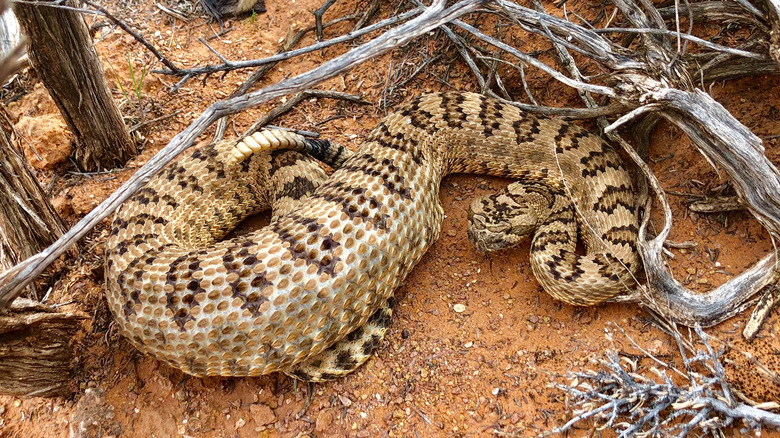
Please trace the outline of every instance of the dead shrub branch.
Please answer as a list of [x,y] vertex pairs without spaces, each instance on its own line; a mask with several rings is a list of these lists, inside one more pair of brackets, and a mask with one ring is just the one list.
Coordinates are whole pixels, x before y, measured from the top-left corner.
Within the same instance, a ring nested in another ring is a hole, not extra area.
[[[604,359],[598,360],[598,369],[569,373],[564,376],[568,383],[555,382],[551,384],[571,397],[573,417],[564,424],[541,435],[546,436],[570,432],[576,424],[587,420],[595,423],[597,429],[614,429],[620,437],[647,436],[669,436],[684,437],[695,431],[722,437],[724,428],[741,424],[758,435],[764,427],[780,428],[780,415],[759,408],[735,401],[731,394],[721,358],[722,351],[715,349],[699,326],[695,326],[696,344],[686,341],[673,325],[659,321],[663,330],[670,334],[678,346],[684,365],[683,371],[640,348],[643,354],[653,362],[649,365],[625,355],[620,355],[615,347],[607,352]],[[611,342],[617,333],[639,347],[621,327],[616,330],[607,330],[607,337]],[[680,377],[687,381],[687,386],[676,383]]]
[[[773,239],[780,237],[780,173],[765,156],[762,141],[703,90],[710,81],[753,74],[779,73],[780,19],[775,1],[756,0],[759,8],[746,1],[728,2],[707,1],[657,9],[650,1],[612,0],[616,10],[601,30],[548,15],[537,3],[535,11],[508,0],[462,0],[447,8],[442,0],[436,0],[429,8],[418,3],[416,8],[345,35],[295,50],[287,43],[274,56],[252,61],[230,61],[217,54],[223,64],[184,70],[170,65],[158,73],[182,76],[182,83],[193,76],[260,66],[267,66],[389,27],[383,34],[303,74],[245,95],[250,83],[228,99],[213,104],[114,193],[49,248],[0,275],[0,309],[4,309],[35,276],[123,202],[218,119],[285,95],[299,93],[389,50],[399,48],[439,27],[469,68],[484,92],[530,111],[574,117],[603,117],[599,122],[605,132],[624,148],[645,177],[640,183],[653,191],[663,213],[663,224],[655,236],[650,233],[650,196],[646,203],[637,246],[644,263],[646,283],[626,297],[675,322],[695,327],[713,325],[740,312],[752,296],[778,280],[777,257],[773,252],[741,274],[705,295],[692,293],[672,277],[666,266],[663,247],[672,226],[672,215],[664,190],[637,150],[615,135],[618,128],[634,122],[640,142],[645,142],[650,129],[660,117],[682,129],[708,161],[724,172],[732,182],[740,202],[769,232]],[[696,330],[706,349],[694,352],[676,335],[685,364],[684,372],[656,359],[657,367],[648,370],[656,379],[639,374],[636,367],[611,352],[602,363],[603,371],[572,374],[577,383],[558,386],[579,401],[575,419],[552,432],[564,432],[580,420],[593,419],[602,426],[617,428],[622,436],[659,431],[666,427],[681,437],[696,429],[708,432],[725,427],[739,419],[751,428],[780,425],[780,416],[732,401],[717,356],[700,329]],[[567,74],[506,42],[503,35],[489,34],[461,16],[472,13],[490,16],[551,42]],[[550,108],[537,106],[525,81],[525,69],[534,67],[580,92],[588,108]],[[750,36],[733,48],[693,33],[695,23],[704,21],[751,29]],[[507,67],[521,73],[522,92],[532,104],[513,100],[503,73]],[[428,53],[422,66],[409,69],[414,77],[437,59]],[[407,84],[389,68],[387,87]],[[681,387],[670,376],[672,372],[687,376],[689,386]],[[691,372],[699,366],[711,371],[707,378]],[[611,124],[603,116],[624,114]],[[688,43],[697,45],[695,54],[688,51]],[[623,36],[621,44],[608,37]],[[317,28],[319,35],[323,26],[320,16]]]
[[[651,114],[665,118],[682,129],[710,161],[723,169],[734,182],[741,201],[775,237],[780,233],[780,174],[764,156],[761,141],[708,95],[694,87],[694,83],[719,68],[739,62],[770,63],[771,37],[760,33],[741,48],[727,47],[690,34],[680,32],[679,17],[687,15],[689,20],[707,19],[735,24],[762,23],[756,29],[773,29],[766,17],[746,4],[724,6],[716,2],[692,5],[684,9],[658,11],[648,3],[637,4],[630,0],[613,0],[628,24],[602,29],[587,28],[547,14],[537,5],[536,11],[507,0],[484,1],[462,1],[445,10],[439,1],[427,9],[418,3],[415,9],[343,36],[295,50],[282,47],[276,55],[264,59],[237,63],[223,59],[223,65],[176,71],[172,69],[160,71],[167,74],[197,75],[274,63],[351,39],[388,26],[397,25],[379,37],[311,71],[254,93],[239,95],[213,105],[145,166],[123,187],[56,244],[62,248],[106,215],[179,151],[190,144],[215,119],[292,92],[298,92],[384,51],[399,47],[430,30],[447,23],[443,31],[469,66],[485,92],[529,110],[550,114],[562,114],[575,117],[597,117],[629,110],[627,114],[608,126],[604,118],[600,122],[607,133],[634,119]],[[629,297],[681,323],[711,325],[735,314],[750,297],[776,279],[775,257],[772,253],[752,268],[707,295],[692,294],[669,275],[664,265],[662,247],[671,226],[671,213],[660,185],[638,155],[629,146],[627,151],[646,175],[664,210],[665,223],[660,233],[653,239],[647,237],[648,214],[641,228],[639,249],[645,263],[647,284]],[[557,80],[584,93],[595,93],[613,100],[609,105],[600,107],[593,98],[583,94],[589,109],[551,109],[509,100],[498,66],[508,63],[523,71],[526,65],[538,68]],[[526,31],[543,37],[553,43],[569,73],[565,74],[529,55],[457,18],[484,5],[480,13],[493,15]],[[25,283],[62,251],[58,249],[39,254],[36,258],[3,274],[0,290],[0,306],[5,305],[21,283]],[[637,38],[641,45],[622,46],[604,37],[604,33],[627,33]],[[577,65],[585,57],[602,72],[595,76],[582,75]],[[684,40],[700,44],[700,50],[695,56],[684,52]],[[491,91],[491,83],[501,89],[500,95]],[[668,30],[666,19],[673,20],[674,30]],[[492,47],[492,51],[479,47],[479,43]],[[520,60],[518,65],[506,58]],[[468,39],[453,29],[469,35]]]
[[172,139],[164,148],[137,171],[131,178],[47,249],[0,274],[0,309],[5,309],[12,300],[39,274],[68,248],[81,238],[98,223],[114,212],[118,206],[144,185],[149,179],[180,153],[195,142],[196,138],[218,119],[261,104],[279,97],[304,90],[394,48],[401,46],[447,22],[477,9],[484,2],[480,0],[463,0],[447,8],[442,0],[437,0],[417,17],[399,25],[366,43],[305,73],[269,86],[255,92],[214,103],[187,128]]

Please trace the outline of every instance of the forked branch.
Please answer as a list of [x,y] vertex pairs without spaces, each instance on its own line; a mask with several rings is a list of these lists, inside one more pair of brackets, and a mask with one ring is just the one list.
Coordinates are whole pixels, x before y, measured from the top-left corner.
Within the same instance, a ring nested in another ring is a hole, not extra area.
[[255,92],[218,102],[212,105],[183,131],[177,135],[115,192],[81,220],[70,230],[47,249],[0,274],[0,309],[5,309],[12,300],[43,270],[98,223],[109,215],[176,156],[192,144],[205,129],[221,117],[233,114],[282,96],[304,90],[394,48],[402,46],[417,37],[476,9],[483,4],[483,0],[462,0],[447,8],[444,0],[437,0],[417,17],[390,30],[378,37],[336,58],[326,62],[312,70]]
[[[608,86],[589,84],[581,86],[582,78],[560,78],[564,73],[550,71],[551,67],[528,61],[528,56],[468,25],[455,21],[455,25],[469,32],[485,43],[496,47],[513,57],[540,67],[557,79],[580,90],[597,92],[614,98],[625,107],[633,110],[613,124],[608,131],[634,118],[653,113],[665,118],[682,129],[711,163],[716,163],[733,180],[742,201],[773,237],[780,236],[780,174],[763,153],[761,141],[710,96],[698,90],[692,90],[692,72],[697,72],[698,66],[689,66],[685,56],[677,52],[680,46],[671,43],[681,34],[666,30],[661,14],[645,1],[640,9],[632,0],[617,0],[616,5],[636,28],[644,45],[641,50],[629,50],[603,37],[601,32],[585,28],[541,12],[528,9],[506,0],[494,2],[496,12],[519,24],[527,31],[547,37],[552,42],[587,57],[613,73],[606,78]],[[655,177],[634,150],[630,148],[629,153],[649,180],[665,212],[663,231],[650,241],[647,232],[649,209],[646,213],[638,247],[646,268],[647,284],[630,297],[681,324],[713,325],[737,313],[744,308],[744,303],[764,287],[778,279],[774,254],[770,254],[750,269],[706,295],[693,294],[672,278],[665,266],[662,247],[672,225],[672,216],[662,188]],[[742,60],[766,62],[769,58],[765,52],[739,50],[708,44],[701,45],[724,60],[740,55]],[[742,8],[746,23],[763,19]]]
[[[725,8],[711,5],[659,12],[648,2],[635,3],[631,0],[615,0],[615,4],[633,28],[621,27],[597,31],[506,0],[463,0],[448,8],[439,0],[414,19],[396,26],[379,37],[311,71],[253,93],[215,103],[144,166],[122,187],[52,247],[0,276],[0,308],[4,307],[24,285],[100,220],[106,217],[165,164],[189,145],[215,120],[281,96],[303,90],[390,49],[400,46],[446,22],[497,50],[495,60],[505,61],[502,56],[519,60],[525,65],[539,68],[561,82],[576,88],[613,98],[610,108],[625,108],[632,111],[614,124],[613,128],[633,118],[654,112],[680,127],[710,161],[718,164],[734,181],[739,195],[747,207],[774,237],[780,235],[780,173],[764,156],[761,141],[709,96],[693,88],[694,83],[726,63],[770,63],[772,58],[762,42],[735,48],[722,46],[681,32],[679,23],[672,23],[674,30],[667,29],[665,17],[676,20],[681,15],[741,23],[759,23],[758,32],[774,28],[771,17],[746,4]],[[671,216],[663,192],[651,172],[633,151],[629,151],[648,177],[661,202],[666,218],[662,233],[648,241],[647,220],[643,226],[639,248],[646,266],[648,283],[634,298],[681,323],[710,325],[733,315],[749,297],[776,279],[774,255],[769,255],[757,265],[707,295],[693,295],[673,279],[665,269],[661,248],[671,225]],[[525,31],[540,35],[577,56],[589,58],[608,74],[597,77],[570,76],[457,18],[486,4],[489,9],[483,12],[499,15]],[[603,35],[607,32],[635,32],[641,42],[640,48],[621,46]],[[686,54],[684,41],[701,42],[701,50],[695,55]],[[569,112],[573,114],[602,115],[603,109]],[[421,6],[407,14],[414,15],[423,10]],[[369,29],[388,24],[383,20]],[[447,37],[458,40],[451,30]],[[275,62],[278,58],[267,58],[264,62]],[[466,50],[459,50],[463,56],[470,56]],[[276,56],[292,56],[293,51]],[[471,66],[476,75],[479,67]]]

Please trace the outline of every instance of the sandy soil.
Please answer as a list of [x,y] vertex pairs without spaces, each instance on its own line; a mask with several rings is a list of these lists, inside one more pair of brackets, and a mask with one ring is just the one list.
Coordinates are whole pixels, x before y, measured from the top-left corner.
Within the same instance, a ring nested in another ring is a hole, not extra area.
[[[648,316],[634,305],[612,304],[580,309],[557,302],[543,292],[530,271],[527,246],[486,257],[473,249],[466,236],[466,211],[471,198],[502,188],[508,181],[465,174],[444,180],[441,197],[447,215],[441,237],[397,292],[393,325],[375,358],[350,376],[336,382],[307,386],[280,375],[241,379],[192,378],[140,354],[117,334],[103,297],[102,246],[107,234],[107,220],[82,242],[77,262],[59,268],[50,301],[88,316],[77,342],[76,395],[71,399],[20,399],[0,396],[0,437],[63,437],[82,420],[99,417],[101,430],[85,435],[130,437],[383,436],[530,436],[564,423],[571,416],[564,394],[548,385],[563,373],[591,368],[608,348],[631,354],[641,353],[623,336],[606,337],[617,325],[652,354],[675,362],[676,347],[671,339],[648,323]],[[149,73],[142,83],[140,100],[134,95],[130,67],[138,74],[152,65],[151,57],[128,36],[105,27],[96,33],[97,46],[111,85],[130,125],[163,116],[171,117],[143,128],[142,153],[121,171],[90,175],[77,174],[66,159],[69,142],[46,140],[67,134],[55,119],[56,109],[41,86],[26,78],[27,94],[7,105],[16,118],[48,128],[25,130],[40,156],[27,149],[44,186],[51,186],[53,203],[71,225],[95,207],[205,108],[232,92],[251,72],[238,72],[191,81],[174,95],[166,90],[178,79]],[[396,104],[423,92],[448,89],[475,90],[462,63],[435,63],[421,76],[385,95],[389,75],[412,73],[424,55],[437,53],[439,43],[432,40],[372,60],[359,68],[322,84],[322,88],[363,94],[372,105],[360,106],[339,101],[307,100],[274,124],[321,132],[323,136],[355,147],[372,126]],[[687,196],[671,196],[676,221],[672,240],[697,242],[695,249],[673,250],[672,270],[694,290],[707,291],[761,258],[772,246],[766,233],[746,212],[704,216],[686,212]],[[226,23],[233,30],[209,43],[228,59],[250,59],[271,55],[288,32],[309,26],[319,0],[300,0],[292,2],[268,2],[269,13]],[[197,38],[213,36],[217,26],[198,18],[187,24],[172,21],[150,3],[109,1],[106,5],[146,35],[174,61],[185,67],[217,62]],[[780,84],[777,78],[761,77],[714,84],[708,91],[765,142],[769,159],[778,164]],[[697,195],[706,193],[724,182],[676,129],[662,122],[652,135],[651,164],[668,190]],[[529,84],[540,104],[555,106],[580,106],[576,94],[538,72],[528,71]],[[266,85],[309,69],[347,49],[341,45],[278,65],[260,85]],[[269,108],[271,104],[233,117],[228,132],[241,132]],[[539,38],[525,35],[517,44],[524,50],[543,50],[541,59],[554,66],[553,55]],[[735,339],[741,331],[744,315],[710,330],[716,336]],[[355,1],[337,3],[325,16],[328,20],[354,11]],[[599,5],[568,3],[569,10],[589,17]],[[762,336],[775,338],[776,316],[763,329]],[[326,38],[350,30],[346,23],[326,30]],[[386,17],[395,10],[386,5],[379,14]],[[454,311],[456,303],[465,306],[463,313]],[[457,58],[451,49],[443,58]],[[313,42],[311,34],[301,44]]]

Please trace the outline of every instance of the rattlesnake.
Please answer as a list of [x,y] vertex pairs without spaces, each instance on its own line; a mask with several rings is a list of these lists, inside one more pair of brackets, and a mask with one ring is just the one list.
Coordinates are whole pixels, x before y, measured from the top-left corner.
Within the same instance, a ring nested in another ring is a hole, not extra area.
[[[526,183],[474,204],[470,232],[473,238],[487,238],[484,249],[498,246],[491,232],[505,230],[505,219],[495,220],[508,206],[528,210],[552,209],[549,218],[533,219],[541,226],[532,244],[532,268],[546,290],[557,298],[576,305],[596,304],[631,286],[638,260],[635,248],[637,224],[631,180],[616,153],[598,137],[570,123],[526,114],[510,105],[469,92],[422,95],[389,116],[371,131],[363,145],[353,153],[324,141],[306,140],[293,134],[258,133],[250,137],[200,147],[156,177],[117,212],[107,244],[107,300],[121,331],[137,348],[192,375],[254,376],[280,371],[309,380],[330,379],[351,371],[367,358],[383,336],[390,314],[392,293],[438,237],[444,214],[438,199],[440,180],[450,173],[474,173],[516,178]],[[245,216],[273,206],[271,225],[247,235],[220,241]],[[339,168],[329,177],[308,157],[288,149],[297,149]],[[576,255],[576,223],[588,223],[580,232],[589,254]],[[514,206],[513,193],[529,192],[531,199]]]

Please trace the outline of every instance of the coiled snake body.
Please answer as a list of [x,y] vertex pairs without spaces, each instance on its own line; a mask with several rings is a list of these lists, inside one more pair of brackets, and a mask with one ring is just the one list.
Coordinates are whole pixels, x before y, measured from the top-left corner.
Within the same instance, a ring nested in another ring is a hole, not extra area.
[[[600,138],[566,122],[528,115],[509,105],[471,93],[428,94],[411,102],[379,124],[354,154],[326,143],[288,140],[284,135],[257,134],[240,142],[234,140],[201,147],[153,179],[117,212],[107,246],[107,297],[121,331],[138,348],[192,375],[254,376],[280,371],[311,380],[334,378],[355,368],[370,355],[386,329],[393,292],[439,235],[444,213],[438,199],[441,178],[455,171],[518,178],[525,186],[513,184],[504,192],[473,204],[471,238],[507,230],[506,223],[513,223],[511,208],[546,212],[530,220],[539,228],[532,244],[532,269],[546,290],[555,297],[576,305],[595,304],[633,285],[631,273],[637,266],[634,197],[629,176],[617,155]],[[271,225],[243,237],[221,240],[243,217],[273,206]],[[339,167],[329,179],[309,157],[287,149],[299,149]],[[588,251],[584,256],[576,254],[577,223],[588,223],[579,229]],[[263,141],[276,151],[256,152]],[[531,197],[526,202],[513,196],[518,192]]]

